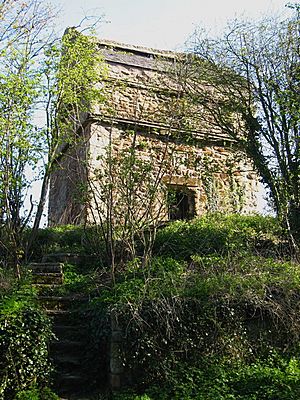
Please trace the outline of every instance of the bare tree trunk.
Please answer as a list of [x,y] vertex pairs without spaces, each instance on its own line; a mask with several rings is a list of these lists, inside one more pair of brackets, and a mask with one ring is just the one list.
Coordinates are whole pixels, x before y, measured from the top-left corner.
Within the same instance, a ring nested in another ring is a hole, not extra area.
[[48,192],[50,177],[49,169],[48,169],[45,174],[42,185],[41,192],[37,209],[30,237],[26,246],[26,259],[28,256],[31,248],[36,238],[38,229],[39,229],[40,224],[44,209],[46,202]]

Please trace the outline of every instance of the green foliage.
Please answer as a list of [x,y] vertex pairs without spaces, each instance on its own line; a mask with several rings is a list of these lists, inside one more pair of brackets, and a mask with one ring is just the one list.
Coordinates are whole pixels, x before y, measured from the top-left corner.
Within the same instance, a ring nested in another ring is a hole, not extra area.
[[286,359],[277,356],[277,360],[258,361],[249,365],[241,364],[215,358],[208,359],[199,363],[196,367],[186,363],[179,364],[173,369],[169,371],[167,379],[162,386],[157,386],[154,385],[148,389],[144,395],[131,394],[126,392],[114,396],[114,400],[140,400],[144,399],[155,400],[192,400],[272,400],[277,399],[284,400],[295,399],[299,398],[300,392],[299,384],[300,376],[300,364],[299,360],[294,358]]
[[[98,260],[102,260],[104,265],[106,263],[104,242],[99,235],[98,227],[94,226],[86,227],[80,226],[66,225],[51,228],[39,229],[36,234],[36,239],[32,245],[29,257],[34,260],[40,260],[44,254],[57,253],[65,253],[93,255],[101,255]],[[32,233],[32,229],[27,229],[24,234],[23,241],[26,243],[29,239]]]
[[168,225],[163,229],[158,231],[155,246],[155,251],[157,254],[170,256],[175,258],[188,259],[193,255],[197,254],[201,255],[214,254],[225,255],[229,252],[238,252],[251,250],[255,252],[260,251],[277,250],[274,244],[280,237],[282,233],[281,229],[275,219],[270,217],[255,216],[225,215],[215,213],[190,221],[177,221]]
[[43,45],[47,40],[48,30],[47,25],[52,19],[50,9],[36,0],[25,3],[19,0],[11,2],[6,2],[1,9],[0,34],[1,39],[0,62],[0,180],[0,261],[2,265],[15,266],[18,274],[18,266],[22,257],[21,240],[22,230],[30,218],[30,211],[25,213],[21,211],[25,201],[26,193],[33,180],[38,178],[37,166],[46,143],[47,139],[42,130],[37,128],[33,122],[34,114],[41,91],[41,70],[40,57]]
[[161,296],[170,296],[178,294],[182,284],[184,275],[186,271],[186,264],[170,258],[153,257],[150,261],[147,269],[142,269],[139,259],[134,260],[128,264],[126,269],[118,274],[117,281],[112,290],[109,288],[101,290],[100,297],[94,300],[118,307],[122,307],[130,302],[134,306],[139,307],[143,302],[159,298]]
[[84,35],[73,28],[68,28],[64,34],[58,46],[55,44],[50,46],[45,52],[44,69],[44,73],[46,77],[46,86],[45,91],[49,101],[48,111],[48,116],[51,121],[51,126],[46,126],[52,138],[51,148],[49,154],[49,167],[52,167],[51,160],[55,159],[56,155],[53,151],[57,149],[63,143],[69,143],[72,147],[81,140],[74,133],[80,128],[83,121],[83,113],[90,112],[95,104],[101,104],[105,99],[102,88],[99,83],[106,74],[106,67],[101,54],[97,46],[97,40],[91,36],[94,32],[90,28],[89,35]]
[[[0,263],[16,266],[17,270],[25,252],[21,245],[29,247],[34,244],[35,232],[39,226],[46,200],[51,172],[58,166],[57,160],[68,147],[79,147],[83,139],[75,133],[80,129],[87,112],[92,110],[95,103],[99,104],[104,101],[103,90],[100,82],[105,74],[106,68],[95,38],[81,34],[73,28],[68,29],[60,41],[51,39],[51,45],[42,32],[47,32],[47,24],[51,17],[50,10],[37,0],[33,0],[25,4],[18,0],[11,3],[7,9],[11,11],[8,17],[13,19],[8,23],[5,12],[1,13],[0,36],[8,48],[0,52],[0,108],[1,112],[0,125]],[[35,179],[42,179],[42,188],[37,207],[33,207],[23,217],[22,213],[27,193]],[[36,116],[37,102],[41,113],[41,104],[44,109],[45,119],[43,126],[36,126]],[[33,227],[29,240],[21,242],[24,228],[33,220]]]
[[[269,370],[271,377],[269,381],[270,390],[285,395],[284,383],[276,383],[278,366],[268,369],[266,362],[276,352],[292,355],[299,349],[300,320],[298,316],[299,298],[300,268],[298,263],[274,258],[282,241],[281,230],[274,219],[261,217],[223,216],[216,214],[192,221],[172,223],[158,232],[156,252],[162,255],[151,258],[146,269],[138,258],[130,262],[117,274],[115,285],[111,288],[103,288],[93,302],[94,310],[101,310],[101,315],[109,315],[111,311],[117,316],[118,322],[124,333],[122,357],[125,369],[130,371],[137,389],[141,392],[150,387],[145,393],[151,399],[259,399],[263,392],[258,390],[250,395],[234,388],[234,374],[238,374],[240,380],[243,374],[250,387],[256,364],[260,366],[262,375],[266,377]],[[220,369],[213,369],[214,361],[209,367],[199,366],[199,359],[206,360],[214,356],[219,360],[227,359],[231,362],[225,367],[221,362]],[[254,379],[259,387],[259,377],[255,375]],[[137,394],[125,398],[140,398]],[[293,383],[290,393],[296,392]],[[164,245],[159,252],[159,244]],[[210,372],[211,380],[206,379]],[[170,387],[165,382],[171,382]]]
[[[177,387],[178,397],[168,392],[164,397],[152,397],[165,399],[174,398],[183,399],[187,393],[198,393],[200,384],[194,376],[195,385],[191,388],[184,382],[181,389],[175,382],[185,378],[184,369],[190,371],[201,359],[205,360],[213,355],[243,364],[245,369],[254,365],[255,360],[268,360],[275,352],[293,354],[298,351],[299,343],[300,319],[296,311],[299,306],[299,293],[300,269],[298,264],[279,261],[273,259],[243,254],[243,257],[195,256],[190,264],[169,258],[152,258],[147,271],[142,271],[137,262],[129,264],[127,270],[120,274],[113,290],[102,290],[99,297],[93,300],[95,309],[101,310],[102,316],[111,310],[117,315],[119,325],[123,328],[123,362],[126,370],[130,370],[140,391],[156,383],[160,387],[170,380],[171,371],[183,364],[171,387]],[[216,373],[208,385],[210,398],[220,392],[220,386],[210,388],[212,382],[218,382],[217,376],[220,371]],[[224,399],[234,390],[226,386],[228,375],[225,380],[218,381],[224,386]],[[202,379],[206,379],[207,371],[197,370],[196,376],[201,375]],[[272,387],[277,383],[272,380],[268,383]],[[277,376],[275,368],[271,375]],[[228,366],[229,371],[236,367]]]
[[[116,315],[118,323],[123,332],[122,361],[136,392],[118,395],[120,399],[199,399],[268,400],[293,398],[298,389],[296,383],[299,378],[299,360],[291,358],[299,349],[300,318],[298,314],[299,300],[300,267],[298,263],[275,257],[284,242],[281,230],[274,219],[256,216],[224,216],[217,214],[186,222],[175,222],[161,229],[156,244],[156,254],[145,266],[138,256],[118,270],[114,284],[109,281],[107,271],[99,269],[95,275],[87,274],[84,266],[65,265],[65,290],[89,292],[92,300],[82,312],[89,321],[89,341],[91,354],[107,354],[111,332],[111,313]],[[41,231],[37,243],[38,249],[68,250],[89,251],[86,235],[93,241],[93,234],[98,232],[95,226],[86,230],[80,227],[61,227]],[[106,380],[109,360],[104,356],[98,363],[90,361],[90,371]],[[287,359],[281,358],[284,352]]]
[[[40,229],[38,230],[35,242],[31,250],[37,260],[44,254],[54,253],[59,252],[74,252],[72,253],[81,252],[83,248],[82,244],[84,231],[82,227],[69,225],[67,226],[61,226],[52,228]],[[27,239],[27,235],[29,238],[32,232],[29,228],[25,234],[25,242]]]
[[0,306],[0,399],[10,400],[14,398],[18,392],[29,389],[34,385],[41,387],[46,386],[49,380],[51,370],[48,358],[48,343],[52,335],[51,328],[49,320],[37,306],[32,288],[24,283],[22,286],[19,282],[2,296]]
[[62,53],[59,65],[57,78],[58,84],[58,92],[62,94],[62,102],[66,105],[72,104],[80,107],[81,111],[89,110],[93,103],[101,103],[104,99],[102,91],[96,85],[106,73],[106,68],[101,54],[98,49],[97,43],[97,39],[80,33],[73,28],[69,28],[64,35],[62,39]]
[[[229,253],[248,251],[263,253],[272,255],[283,251],[284,243],[282,231],[275,219],[271,217],[231,215],[227,216],[215,213],[190,221],[174,221],[158,231],[154,249],[155,254],[180,259],[185,259],[189,260],[192,255],[201,255],[214,254],[225,255]],[[32,248],[33,258],[37,260],[41,258],[43,254],[52,253],[66,253],[95,254],[100,255],[104,265],[108,263],[103,232],[96,226],[87,227],[67,225],[39,230]],[[24,242],[28,240],[32,231],[28,229],[25,233]],[[138,247],[136,251],[138,256],[140,251]],[[115,248],[118,250],[118,241]]]
[[240,299],[251,295],[256,296],[256,300],[265,298],[268,292],[270,292],[278,290],[291,296],[293,291],[297,292],[300,280],[300,268],[298,263],[276,260],[259,256],[240,254],[242,255],[224,257],[214,256],[192,256],[192,269],[186,282],[185,293],[187,296],[196,297],[205,295],[208,296],[212,295],[216,292],[235,298]]
[[88,266],[84,265],[82,266],[71,264],[64,264],[64,282],[60,289],[61,294],[74,293],[83,293],[87,294],[94,291],[97,286],[97,281],[98,275],[96,270],[95,272],[93,266]]
[[59,398],[56,394],[52,392],[52,390],[47,387],[41,388],[34,386],[32,388],[18,392],[14,400],[59,400]]

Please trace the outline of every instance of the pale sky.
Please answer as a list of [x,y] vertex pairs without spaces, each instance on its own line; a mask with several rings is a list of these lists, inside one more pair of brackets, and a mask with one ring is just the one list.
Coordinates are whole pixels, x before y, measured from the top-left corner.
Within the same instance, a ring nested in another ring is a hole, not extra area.
[[[103,22],[98,30],[99,37],[129,44],[133,44],[162,49],[177,50],[181,49],[188,38],[198,25],[213,31],[220,30],[226,25],[227,20],[242,16],[255,19],[267,14],[281,13],[286,10],[285,5],[289,0],[53,0],[61,9],[59,16],[59,24],[62,29],[68,26],[76,26],[84,15],[104,15]],[[291,0],[294,4],[296,0]]]

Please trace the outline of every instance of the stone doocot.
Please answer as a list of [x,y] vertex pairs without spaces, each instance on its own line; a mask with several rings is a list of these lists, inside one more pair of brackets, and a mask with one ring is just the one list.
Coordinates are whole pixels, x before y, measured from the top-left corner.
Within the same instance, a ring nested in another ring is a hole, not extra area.
[[[76,145],[70,146],[61,159],[51,177],[49,201],[49,225],[91,223],[100,221],[95,212],[101,197],[101,192],[106,181],[104,160],[109,147],[112,157],[124,154],[124,150],[133,148],[138,159],[149,164],[154,178],[159,176],[159,184],[156,202],[165,205],[159,208],[160,219],[187,219],[201,215],[210,210],[247,213],[255,212],[257,207],[257,176],[245,154],[240,150],[230,138],[203,118],[193,104],[188,102],[181,84],[174,79],[174,70],[180,66],[179,58],[184,56],[173,53],[120,44],[106,41],[99,41],[99,48],[108,67],[108,74],[101,84],[105,95],[105,101],[93,107],[83,120],[80,132],[80,140],[76,140]],[[113,166],[112,177],[117,183],[119,166]],[[140,188],[142,193],[147,197],[147,189]],[[114,198],[121,197],[115,188]],[[172,196],[168,197],[170,191]]]

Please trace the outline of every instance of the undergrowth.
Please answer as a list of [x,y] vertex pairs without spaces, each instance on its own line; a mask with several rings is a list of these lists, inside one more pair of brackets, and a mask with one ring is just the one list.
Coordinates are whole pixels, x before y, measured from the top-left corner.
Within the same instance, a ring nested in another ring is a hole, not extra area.
[[[298,262],[292,259],[288,243],[282,230],[275,219],[270,217],[213,214],[195,220],[174,222],[158,230],[152,256],[146,266],[139,257],[122,264],[116,272],[112,282],[108,262],[105,256],[105,245],[98,233],[97,227],[63,227],[41,230],[38,234],[32,259],[38,259],[43,254],[69,252],[94,257],[92,262],[86,261],[78,265],[66,264],[64,268],[65,284],[60,287],[60,294],[79,293],[88,294],[90,301],[82,312],[89,320],[90,352],[107,354],[111,331],[110,321],[113,314],[123,335],[120,352],[124,369],[124,384],[132,387],[132,392],[116,395],[113,399],[148,400],[160,399],[233,400],[282,400],[299,398],[300,360],[298,356],[300,328],[300,267]],[[90,366],[100,376],[107,377],[108,359]],[[0,276],[0,285],[10,286],[9,281],[3,283]]]
[[300,398],[300,363],[298,359],[292,358],[287,359],[276,355],[264,361],[259,360],[249,365],[215,358],[207,359],[201,362],[196,366],[192,366],[188,363],[181,363],[171,370],[168,371],[167,378],[164,385],[152,385],[142,394],[132,391],[124,391],[113,396],[113,400],[218,400],[296,400]]
[[[300,329],[300,264],[288,257],[288,243],[274,218],[214,215],[191,221],[178,221],[167,226],[158,232],[153,256],[145,269],[138,258],[128,263],[116,276],[116,284],[111,288],[103,288],[99,296],[93,299],[92,305],[102,313],[104,309],[116,316],[120,329],[124,332],[122,352],[125,380],[134,389],[134,394],[122,394],[120,399],[201,399],[267,400],[299,398],[298,384],[300,376],[298,352]],[[274,354],[278,355],[275,362]]]
[[154,250],[156,254],[160,255],[169,256],[179,259],[187,259],[196,254],[201,255],[218,254],[219,256],[226,255],[227,253],[251,252],[270,255],[276,255],[288,250],[286,241],[283,240],[284,234],[277,220],[271,217],[264,217],[259,215],[249,216],[244,216],[236,214],[230,215],[225,215],[217,213],[207,215],[191,221],[177,221],[170,224],[158,231]]
[[[97,262],[107,266],[107,256],[104,242],[97,226],[92,226],[88,227],[82,226],[66,225],[62,226],[52,227],[44,229],[40,229],[37,231],[36,238],[27,257],[30,261],[35,260],[40,261],[45,254],[60,253],[67,253],[83,255],[95,255],[97,258]],[[29,228],[24,234],[23,240],[25,248],[32,231]],[[91,258],[88,263],[91,263]]]
[[[51,390],[46,388],[49,383],[51,368],[48,358],[48,345],[49,341],[52,336],[51,326],[49,320],[38,306],[35,291],[32,287],[27,279],[20,281],[13,280],[10,274],[2,270],[1,272],[2,290],[0,294],[0,400],[23,399],[52,400],[56,397],[50,397]],[[32,398],[24,395],[30,393],[36,393]]]

